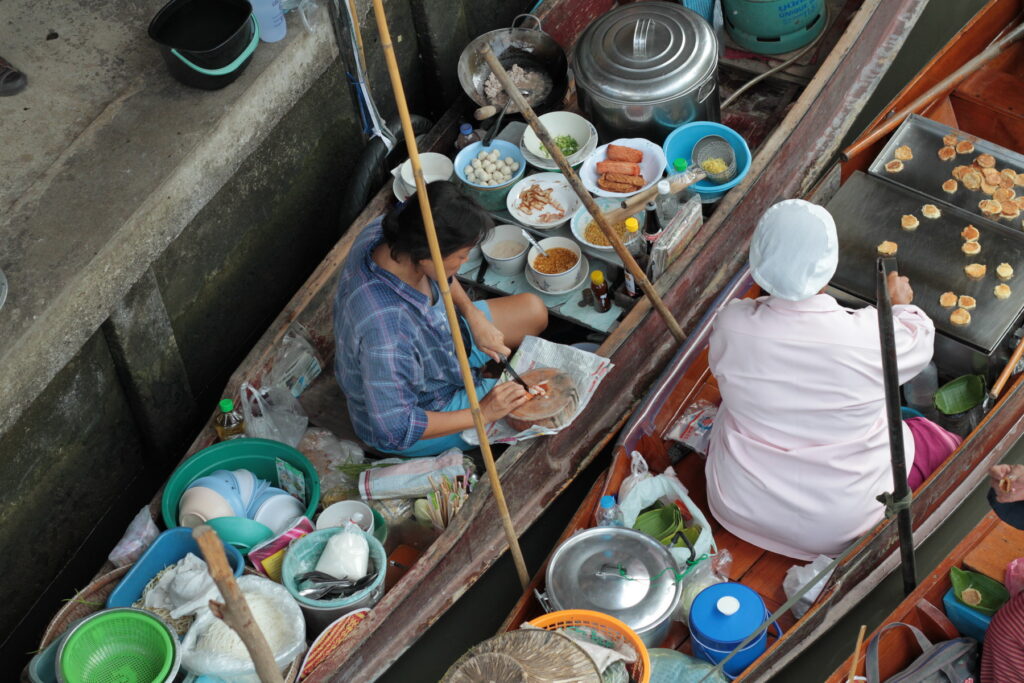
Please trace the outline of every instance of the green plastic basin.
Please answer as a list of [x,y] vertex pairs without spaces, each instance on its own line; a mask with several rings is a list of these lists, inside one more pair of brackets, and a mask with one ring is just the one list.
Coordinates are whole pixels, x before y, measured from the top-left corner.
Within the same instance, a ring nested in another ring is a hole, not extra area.
[[178,466],[166,483],[161,502],[161,510],[164,522],[168,528],[178,527],[178,502],[191,481],[221,469],[231,470],[246,469],[252,472],[258,477],[269,481],[275,486],[279,485],[276,468],[276,459],[280,458],[303,472],[306,489],[306,516],[312,519],[318,506],[320,497],[320,481],[314,466],[300,451],[280,442],[262,439],[242,438],[219,443],[202,450]]

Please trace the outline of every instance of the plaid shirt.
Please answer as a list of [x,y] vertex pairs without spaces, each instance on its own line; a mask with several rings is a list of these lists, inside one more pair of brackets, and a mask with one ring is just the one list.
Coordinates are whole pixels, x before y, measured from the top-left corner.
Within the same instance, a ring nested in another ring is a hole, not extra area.
[[420,439],[427,426],[426,411],[440,411],[450,402],[457,390],[463,386],[443,303],[433,279],[434,303],[426,296],[374,262],[371,251],[382,242],[382,219],[378,218],[367,226],[357,238],[341,272],[334,304],[334,331],[336,340],[335,375],[347,399],[349,414],[357,435],[368,444],[379,449],[397,451],[411,447]]

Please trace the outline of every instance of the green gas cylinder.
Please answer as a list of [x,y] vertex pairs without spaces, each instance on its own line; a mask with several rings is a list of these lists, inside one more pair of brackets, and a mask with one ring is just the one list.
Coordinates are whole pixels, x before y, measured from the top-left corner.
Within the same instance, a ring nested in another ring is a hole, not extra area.
[[827,23],[827,13],[824,0],[722,0],[722,8],[726,27],[731,38],[743,49],[760,54],[779,54],[797,50],[814,40],[824,29]]

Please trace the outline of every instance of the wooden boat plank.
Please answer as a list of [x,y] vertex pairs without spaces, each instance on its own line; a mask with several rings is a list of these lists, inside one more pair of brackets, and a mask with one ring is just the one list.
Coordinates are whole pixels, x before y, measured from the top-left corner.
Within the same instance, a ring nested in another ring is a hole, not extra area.
[[966,554],[963,560],[964,567],[987,576],[1001,583],[1005,580],[1005,568],[1012,561],[1020,557],[1024,546],[1024,531],[1016,529],[1006,524],[1001,524],[991,531],[986,537],[984,542]]

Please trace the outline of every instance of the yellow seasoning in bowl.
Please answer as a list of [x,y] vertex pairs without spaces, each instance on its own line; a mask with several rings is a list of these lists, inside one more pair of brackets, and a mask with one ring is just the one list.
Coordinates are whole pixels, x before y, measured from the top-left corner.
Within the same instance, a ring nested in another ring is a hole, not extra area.
[[710,174],[715,174],[725,172],[729,167],[723,159],[715,157],[703,161],[700,165],[704,171]]

